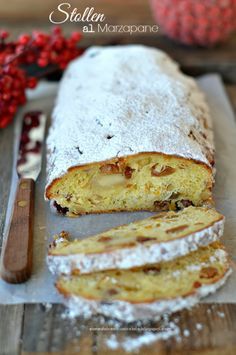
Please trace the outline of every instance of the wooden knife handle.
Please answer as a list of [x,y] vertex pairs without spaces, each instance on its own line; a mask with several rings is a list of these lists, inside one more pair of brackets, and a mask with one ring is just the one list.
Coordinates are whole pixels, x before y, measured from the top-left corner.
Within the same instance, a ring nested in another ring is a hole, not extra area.
[[3,252],[1,275],[2,279],[9,283],[22,283],[29,279],[32,271],[33,237],[34,193],[34,188],[35,182],[31,179],[24,179],[20,179],[14,205],[14,209],[10,227]]

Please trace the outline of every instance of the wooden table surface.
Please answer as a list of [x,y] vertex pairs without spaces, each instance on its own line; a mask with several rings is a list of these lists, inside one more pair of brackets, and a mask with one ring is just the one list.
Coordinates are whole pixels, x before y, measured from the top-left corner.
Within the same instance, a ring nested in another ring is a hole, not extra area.
[[[107,337],[115,333],[119,337],[132,336],[132,331],[120,332],[90,330],[89,328],[95,325],[90,322],[84,323],[79,319],[73,322],[61,318],[64,307],[60,305],[53,305],[50,309],[42,304],[21,304],[12,306],[0,306],[0,354],[31,354],[36,351],[43,355],[52,352],[71,355],[76,353],[88,355],[123,354],[122,350],[110,350],[104,345]],[[173,317],[179,319],[178,323],[182,335],[180,343],[173,339],[166,341],[157,341],[141,348],[140,354],[236,354],[236,304],[211,304],[209,305],[200,305],[189,311],[182,311]],[[226,84],[226,89],[236,113],[236,36],[232,37],[226,44],[210,49],[189,48],[172,42],[162,35],[140,35],[124,36],[115,34],[108,36],[100,35],[84,37],[84,46],[95,44],[140,43],[159,47],[165,50],[174,58],[179,61],[184,72],[194,75],[211,72],[217,72],[221,74]],[[10,126],[0,132],[0,237],[2,238],[11,177],[13,142],[13,127]],[[117,7],[114,17],[114,23],[142,23],[153,22],[149,10],[142,0],[137,0],[138,6],[136,16],[133,11],[129,11],[128,4],[134,11],[135,1],[127,0],[127,7],[122,9]],[[1,25],[6,27],[15,33],[27,30],[35,26],[30,22],[20,23],[15,21],[10,24],[7,20],[2,20]],[[201,323],[203,327],[201,330],[196,329],[196,323]],[[108,2],[104,0],[102,6],[110,9]],[[189,336],[184,336],[186,328],[190,331]],[[38,27],[47,28],[49,24],[45,23]],[[71,30],[69,25],[67,31]]]

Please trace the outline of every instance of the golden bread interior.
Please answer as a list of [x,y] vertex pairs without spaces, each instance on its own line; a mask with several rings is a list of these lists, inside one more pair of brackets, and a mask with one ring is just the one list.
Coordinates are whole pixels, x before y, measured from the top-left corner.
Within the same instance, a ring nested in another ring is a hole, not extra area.
[[115,158],[109,161],[70,168],[69,171],[60,178],[53,181],[46,189],[46,197],[51,200],[54,200],[59,212],[70,216],[91,213],[96,213],[116,211],[124,211],[147,210],[151,211],[170,210],[176,210],[190,205],[199,206],[212,203],[212,191],[213,181],[212,170],[206,165],[193,160],[159,153],[142,153],[121,158]]
[[127,248],[133,248],[141,244],[146,246],[163,242],[168,242],[175,239],[182,238],[188,235],[196,233],[211,226],[215,223],[223,219],[223,216],[215,210],[203,207],[194,207],[190,206],[178,212],[173,211],[160,213],[154,216],[125,225],[114,228],[102,233],[80,240],[69,241],[67,238],[63,238],[63,232],[60,238],[60,243],[53,243],[55,244],[49,251],[49,255],[66,255],[79,254],[110,253],[118,249]]
[[75,275],[67,277],[60,277],[56,285],[59,291],[66,296],[78,296],[88,300],[109,301],[119,300],[134,303],[146,303],[161,300],[187,296],[195,293],[196,289],[202,286],[214,284],[223,277],[229,268],[226,252],[220,243],[216,242],[208,246],[202,248],[183,257],[170,261],[152,265],[147,265],[133,269],[104,271],[83,275]]

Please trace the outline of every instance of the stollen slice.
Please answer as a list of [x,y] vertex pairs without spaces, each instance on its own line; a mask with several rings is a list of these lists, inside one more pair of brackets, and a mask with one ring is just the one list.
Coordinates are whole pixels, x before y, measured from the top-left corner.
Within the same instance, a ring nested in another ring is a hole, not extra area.
[[164,313],[172,313],[181,309],[190,307],[197,303],[200,298],[204,297],[213,292],[223,284],[231,272],[226,251],[223,246],[218,241],[206,247],[203,247],[198,250],[180,258],[174,260],[153,265],[147,265],[137,268],[125,270],[112,270],[82,275],[61,276],[57,281],[56,286],[60,293],[64,295],[65,301],[69,308],[69,312],[70,316],[79,316],[89,317],[96,314],[100,314],[128,322],[144,319],[158,319]]
[[196,250],[201,246],[207,245],[219,239],[223,235],[224,221],[224,217],[215,210],[208,208],[191,206],[178,212],[172,211],[160,214],[126,225],[121,226],[82,240],[69,241],[64,233],[57,239],[53,242],[48,255],[48,263],[50,271],[55,274],[88,273],[101,270],[118,269],[125,269],[142,265],[170,260],[187,254],[192,251]]

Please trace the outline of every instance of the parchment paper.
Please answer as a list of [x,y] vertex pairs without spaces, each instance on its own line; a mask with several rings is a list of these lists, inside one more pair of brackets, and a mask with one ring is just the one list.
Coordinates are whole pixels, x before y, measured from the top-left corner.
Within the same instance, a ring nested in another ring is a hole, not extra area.
[[[34,263],[33,274],[30,280],[24,284],[18,285],[9,285],[0,279],[0,304],[7,304],[46,302],[57,303],[63,301],[54,288],[54,279],[46,268],[45,257],[49,241],[52,235],[62,230],[66,230],[76,237],[82,238],[102,231],[108,228],[133,221],[151,215],[147,212],[106,214],[102,215],[90,215],[71,219],[52,214],[47,203],[43,197],[45,181],[45,153],[44,155],[43,167],[36,186],[34,237]],[[204,76],[198,79],[199,84],[206,94],[213,118],[216,148],[217,172],[215,191],[216,208],[226,216],[225,232],[223,240],[232,258],[236,259],[236,134],[236,125],[233,112],[219,76],[213,74]],[[15,121],[15,154],[18,146],[20,125],[23,112],[34,109],[43,109],[48,115],[48,122],[57,90],[58,84],[42,82],[37,89],[28,93],[29,101]],[[236,274],[235,269],[226,285],[215,294],[207,298],[202,302],[236,302]],[[9,224],[17,181],[16,173],[13,173],[12,185],[6,220],[5,233],[6,234]],[[62,136],[62,140],[67,138]]]

